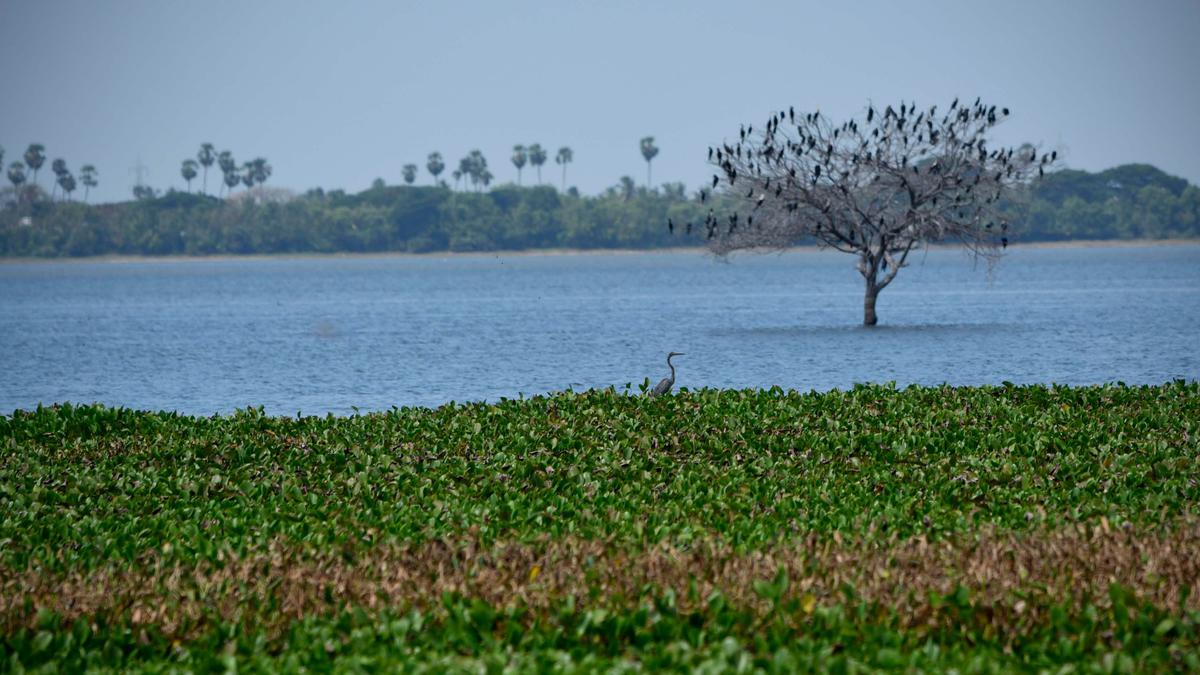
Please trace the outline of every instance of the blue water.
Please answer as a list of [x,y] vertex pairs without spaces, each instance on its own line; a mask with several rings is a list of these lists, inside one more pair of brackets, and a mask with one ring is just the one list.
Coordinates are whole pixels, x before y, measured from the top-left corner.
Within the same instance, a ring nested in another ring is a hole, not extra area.
[[261,405],[274,414],[342,413],[505,397],[653,381],[665,375],[664,353],[678,350],[678,387],[848,388],[858,381],[936,384],[1153,382],[1200,378],[1200,245],[1142,247],[1015,249],[991,272],[956,250],[921,253],[879,297],[880,327],[861,328],[862,283],[847,255],[806,251],[777,255],[743,255],[726,264],[699,253],[210,260],[155,262],[45,262],[0,264],[0,412],[67,400],[205,414]]

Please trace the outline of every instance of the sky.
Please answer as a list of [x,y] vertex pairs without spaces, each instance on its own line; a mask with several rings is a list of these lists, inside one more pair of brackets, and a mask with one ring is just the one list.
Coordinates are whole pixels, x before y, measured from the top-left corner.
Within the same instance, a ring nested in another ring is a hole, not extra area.
[[[431,151],[442,152],[450,171],[471,149],[482,149],[498,184],[516,180],[511,146],[539,142],[551,152],[542,180],[559,184],[553,153],[564,144],[575,151],[566,182],[590,195],[617,183],[622,174],[646,181],[638,139],[652,135],[661,151],[653,164],[653,183],[682,181],[693,191],[710,177],[706,147],[736,135],[740,122],[759,124],[775,109],[819,110],[836,118],[863,114],[868,102],[947,106],[955,96],[1010,107],[1014,114],[997,129],[997,142],[1030,142],[1058,150],[1069,167],[1096,170],[1134,161],[1147,163],[1200,183],[1200,85],[1200,0],[1117,1],[1103,0],[973,2],[633,1],[609,0],[405,2],[394,0],[307,1],[143,0],[0,0],[0,141],[8,165],[35,141],[74,170],[91,162],[100,172],[96,200],[128,199],[139,161],[151,186],[185,188],[179,166],[207,141],[243,160],[266,156],[274,169],[270,186],[362,190],[378,177],[399,184],[404,163],[422,166],[417,182],[429,183],[424,160]],[[208,181],[212,192],[221,176],[214,166]],[[38,180],[48,187],[48,162]],[[524,184],[538,180],[526,167]]]

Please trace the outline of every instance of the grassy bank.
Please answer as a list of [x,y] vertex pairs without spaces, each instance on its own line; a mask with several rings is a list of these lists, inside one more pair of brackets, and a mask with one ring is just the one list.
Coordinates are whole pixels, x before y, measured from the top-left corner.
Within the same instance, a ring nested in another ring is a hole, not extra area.
[[197,418],[91,407],[49,408],[0,419],[0,664],[222,669],[231,660],[246,668],[376,668],[751,667],[782,671],[804,667],[1047,668],[1075,662],[1105,670],[1199,668],[1200,574],[1200,384],[1175,383],[1157,387],[857,388],[849,392],[701,391],[652,400],[601,392],[340,418],[271,418],[251,409],[228,417]]

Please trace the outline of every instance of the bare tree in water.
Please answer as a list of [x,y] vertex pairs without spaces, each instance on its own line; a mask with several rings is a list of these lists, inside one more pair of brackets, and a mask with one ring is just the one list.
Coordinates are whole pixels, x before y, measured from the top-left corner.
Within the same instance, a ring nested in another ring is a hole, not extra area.
[[994,262],[1009,241],[1004,205],[1057,162],[1057,151],[1043,154],[1029,144],[1016,148],[990,147],[989,136],[995,126],[1009,116],[1009,110],[977,101],[967,107],[956,100],[939,115],[937,105],[919,110],[915,103],[880,109],[869,105],[862,118],[836,123],[819,112],[798,113],[792,108],[772,114],[760,130],[743,126],[735,140],[708,149],[709,161],[719,169],[710,187],[722,185],[737,207],[736,213],[709,213],[705,222],[710,249],[722,256],[739,249],[783,249],[808,240],[859,257],[858,268],[865,281],[864,325],[877,324],[876,299],[904,267],[912,251],[930,243],[958,243],[977,256]]

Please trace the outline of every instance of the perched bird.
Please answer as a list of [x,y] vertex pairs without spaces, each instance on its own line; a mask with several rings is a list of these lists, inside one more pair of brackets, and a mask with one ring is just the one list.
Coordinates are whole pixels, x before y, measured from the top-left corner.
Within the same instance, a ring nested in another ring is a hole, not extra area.
[[670,375],[659,382],[650,393],[650,396],[655,397],[668,393],[672,388],[675,382],[675,369],[671,361],[673,357],[683,355],[683,353],[671,352],[667,355],[667,363],[670,369]]

